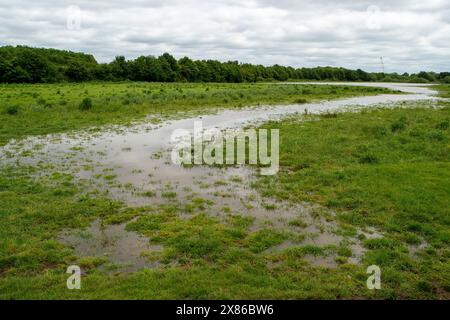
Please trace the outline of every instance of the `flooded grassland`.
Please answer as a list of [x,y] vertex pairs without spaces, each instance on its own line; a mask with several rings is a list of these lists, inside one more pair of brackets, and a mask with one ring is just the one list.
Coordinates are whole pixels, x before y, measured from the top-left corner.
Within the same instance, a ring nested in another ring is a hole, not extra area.
[[[142,121],[130,126],[114,125],[95,130],[74,131],[81,121],[86,125],[118,122],[110,121],[111,113],[97,110],[91,115],[69,115],[68,126],[45,130],[36,123],[28,129],[34,133],[64,132],[45,136],[24,137],[19,134],[1,148],[0,205],[1,215],[0,298],[316,298],[387,298],[448,297],[448,182],[448,103],[436,100],[430,87],[387,84],[372,85],[367,89],[351,86],[315,84],[274,84],[269,87],[282,102],[298,102],[293,104],[201,111],[201,107],[187,108],[172,96],[173,115],[162,121]],[[205,127],[238,128],[243,126],[280,128],[280,173],[271,177],[259,177],[255,166],[177,166],[170,160],[170,135],[176,129],[192,129],[194,121],[201,121]],[[385,273],[382,291],[372,291],[366,288],[366,267],[372,264],[380,265]],[[67,291],[65,269],[73,263],[82,267],[82,290]],[[173,85],[145,89],[143,84],[126,84],[135,90],[170,91],[194,94],[201,86]],[[269,84],[250,99],[255,86],[243,84],[235,94],[245,104],[255,102],[268,103],[261,97]],[[211,104],[215,103],[220,85],[201,85]],[[318,99],[342,98],[338,100],[307,103],[311,95]],[[137,117],[115,110],[129,120]],[[191,116],[175,112],[194,110]],[[363,97],[341,98],[357,95],[359,89]],[[97,99],[106,99],[103,91]],[[365,96],[380,92],[379,96]],[[136,98],[146,98],[139,93]]]

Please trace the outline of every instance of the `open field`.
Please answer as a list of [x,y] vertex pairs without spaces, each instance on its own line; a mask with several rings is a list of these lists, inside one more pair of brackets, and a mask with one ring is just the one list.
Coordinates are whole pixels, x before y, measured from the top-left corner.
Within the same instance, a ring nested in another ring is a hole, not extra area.
[[[450,107],[447,102],[408,102],[391,109],[383,107],[352,112],[293,115],[281,121],[266,122],[261,128],[280,128],[280,174],[270,177],[258,177],[251,169],[229,168],[168,168],[162,151],[153,153],[143,166],[115,167],[101,148],[89,150],[90,133],[76,130],[112,124],[124,124],[144,120],[147,113],[172,118],[215,111],[219,107],[239,108],[248,105],[305,102],[390,92],[386,89],[337,86],[246,84],[201,84],[92,83],[72,85],[5,85],[0,87],[2,104],[7,107],[1,115],[1,145],[13,138],[24,138],[30,135],[72,131],[74,135],[89,135],[86,141],[61,150],[63,156],[41,145],[42,140],[18,141],[2,154],[0,173],[0,299],[112,299],[269,299],[450,298],[450,219],[449,130]],[[74,263],[83,269],[82,290],[67,290],[65,269]],[[368,290],[366,268],[373,263],[382,268],[382,290]],[[91,97],[92,107],[83,111],[78,108],[85,97]],[[136,155],[130,146],[120,149],[125,159]],[[10,106],[17,106],[17,113],[7,111]],[[120,265],[125,260],[135,265]]]
[[[269,84],[181,84],[132,82],[114,83],[106,83],[11,85],[0,84],[0,145],[5,144],[9,139],[95,127],[113,124],[125,125],[135,121],[143,121],[147,115],[154,115],[153,122],[181,113],[187,114],[213,112],[220,108],[240,108],[244,106],[279,104],[306,103],[313,101],[386,93],[391,91],[380,88],[362,88],[337,86],[297,85],[288,85],[276,86]],[[84,99],[89,99],[90,103],[83,107],[82,103]]]

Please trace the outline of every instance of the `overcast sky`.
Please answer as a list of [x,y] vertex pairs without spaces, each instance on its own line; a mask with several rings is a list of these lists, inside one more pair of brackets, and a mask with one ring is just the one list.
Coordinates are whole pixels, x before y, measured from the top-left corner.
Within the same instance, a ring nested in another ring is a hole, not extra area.
[[108,62],[118,55],[123,55],[130,59],[142,55],[158,55],[166,51],[178,58],[186,55],[196,59],[236,60],[267,65],[276,64],[307,67],[331,65],[373,71],[381,71],[380,55],[384,57],[386,72],[414,72],[422,70],[450,71],[450,0],[383,0],[379,1],[353,0],[213,0],[204,1],[184,0],[71,1],[51,0],[0,0],[0,45],[24,45],[65,49],[93,54],[99,62]]

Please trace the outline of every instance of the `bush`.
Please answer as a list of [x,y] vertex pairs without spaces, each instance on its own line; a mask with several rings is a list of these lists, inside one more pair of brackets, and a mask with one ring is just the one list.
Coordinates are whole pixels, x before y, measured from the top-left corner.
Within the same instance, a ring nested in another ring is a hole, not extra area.
[[19,107],[15,106],[10,106],[6,108],[6,113],[10,115],[14,115],[18,114],[19,110]]
[[299,104],[304,104],[308,103],[308,100],[307,100],[303,98],[298,98],[300,99],[296,99],[294,102],[294,103]]
[[92,107],[93,106],[92,101],[90,98],[84,98],[79,107],[80,110],[85,111],[90,110]]

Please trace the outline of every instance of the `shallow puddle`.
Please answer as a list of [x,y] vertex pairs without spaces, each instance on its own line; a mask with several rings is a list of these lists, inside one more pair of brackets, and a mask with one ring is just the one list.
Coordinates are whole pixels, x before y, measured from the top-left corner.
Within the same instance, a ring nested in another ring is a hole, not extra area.
[[98,219],[94,221],[90,227],[84,230],[68,230],[62,233],[59,239],[60,242],[74,249],[76,255],[80,257],[103,257],[114,264],[106,270],[105,267],[101,268],[107,271],[130,272],[139,270],[143,268],[154,268],[160,265],[158,262],[151,262],[144,256],[152,252],[157,252],[163,250],[162,246],[150,245],[148,239],[133,232],[125,230],[125,225],[110,225],[102,226],[101,221]]
[[317,267],[327,268],[329,269],[333,269],[338,267],[338,263],[335,261],[335,257],[334,255],[330,256],[323,256],[305,255],[302,259],[306,261],[311,265]]

